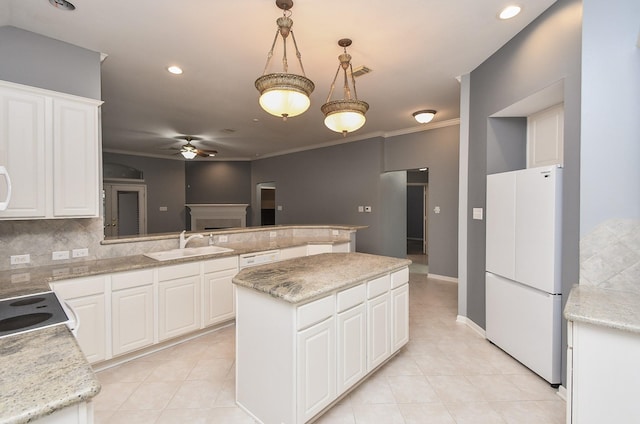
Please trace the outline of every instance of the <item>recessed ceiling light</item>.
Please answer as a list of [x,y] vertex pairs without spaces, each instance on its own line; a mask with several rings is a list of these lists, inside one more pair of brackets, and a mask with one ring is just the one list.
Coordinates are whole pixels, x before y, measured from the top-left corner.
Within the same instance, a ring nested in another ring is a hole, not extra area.
[[72,11],[75,10],[75,6],[71,3],[65,0],[49,0],[50,4],[55,7],[62,10]]
[[506,7],[500,12],[499,17],[500,19],[505,20],[513,18],[521,12],[521,7],[516,5],[511,5]]
[[166,69],[171,73],[177,75],[179,75],[183,73],[183,71],[180,67],[173,65],[175,66],[170,66]]

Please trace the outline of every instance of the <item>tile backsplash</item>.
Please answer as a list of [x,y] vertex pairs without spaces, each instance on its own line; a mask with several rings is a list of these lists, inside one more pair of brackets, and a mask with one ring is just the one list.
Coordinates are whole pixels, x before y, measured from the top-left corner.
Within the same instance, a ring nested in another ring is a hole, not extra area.
[[580,242],[580,284],[615,290],[640,292],[640,220],[628,219],[614,219],[603,222],[590,233],[583,237]]
[[[0,220],[0,270],[10,270],[38,266],[73,263],[92,260],[142,254],[147,252],[174,249],[178,247],[178,234],[161,235],[156,237],[152,236],[145,240],[116,243],[103,243],[103,218],[84,218],[77,219],[36,220],[24,221]],[[265,227],[247,228],[236,231],[224,231],[228,243],[251,243],[271,240],[274,232],[280,240],[294,237],[315,238],[329,238],[349,241],[350,231],[341,229],[335,236],[330,227],[303,227]],[[83,249],[88,248],[88,256],[80,258],[52,261],[52,252],[68,251],[70,256],[73,249]],[[9,256],[30,254],[29,264],[11,265]],[[205,238],[194,240],[192,246],[204,245],[209,241]],[[215,233],[214,238],[218,244],[220,235]]]

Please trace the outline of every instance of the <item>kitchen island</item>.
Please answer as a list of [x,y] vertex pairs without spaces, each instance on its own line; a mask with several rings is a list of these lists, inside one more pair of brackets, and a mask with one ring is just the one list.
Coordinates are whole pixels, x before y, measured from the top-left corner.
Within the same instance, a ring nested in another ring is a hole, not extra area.
[[308,422],[324,412],[388,360],[408,342],[408,260],[360,253],[329,253],[288,260],[243,270],[232,279],[236,287],[236,402],[259,422],[291,424]]

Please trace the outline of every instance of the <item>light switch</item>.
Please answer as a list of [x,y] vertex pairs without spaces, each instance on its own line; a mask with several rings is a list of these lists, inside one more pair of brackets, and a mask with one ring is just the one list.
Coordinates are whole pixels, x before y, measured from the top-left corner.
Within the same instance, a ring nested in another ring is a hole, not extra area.
[[358,212],[360,213],[364,212],[364,206],[358,206]]
[[283,210],[283,206],[282,205],[278,205],[277,208],[278,211],[282,211]]
[[476,220],[483,220],[483,209],[481,208],[473,208],[473,219]]
[[441,208],[439,206],[435,206],[437,207],[434,207],[434,212],[435,214],[439,214],[441,212]]
[[367,213],[371,213],[372,211],[372,207],[370,206],[366,206],[365,205],[364,210]]
[[159,209],[159,211],[164,212],[166,212],[168,210],[167,206],[160,206]]

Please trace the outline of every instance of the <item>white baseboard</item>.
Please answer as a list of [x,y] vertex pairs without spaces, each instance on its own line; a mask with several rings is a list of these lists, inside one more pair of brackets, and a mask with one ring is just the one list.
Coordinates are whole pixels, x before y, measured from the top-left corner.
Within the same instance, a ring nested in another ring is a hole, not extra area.
[[567,390],[565,386],[560,385],[558,389],[557,394],[560,398],[566,401],[567,399]]
[[468,318],[464,316],[458,315],[456,319],[456,322],[461,323],[466,325],[477,333],[484,338],[486,338],[486,333],[484,329],[483,329],[474,322]]
[[428,273],[427,277],[432,279],[436,279],[449,282],[458,283],[458,278],[454,277],[445,276],[429,273]]

